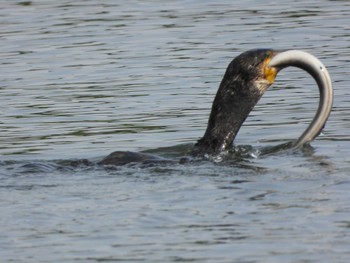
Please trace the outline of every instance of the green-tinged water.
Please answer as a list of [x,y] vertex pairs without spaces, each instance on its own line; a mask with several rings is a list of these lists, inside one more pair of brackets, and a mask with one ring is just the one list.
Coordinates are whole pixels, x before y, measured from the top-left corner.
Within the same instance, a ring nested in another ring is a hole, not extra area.
[[[49,1],[0,1],[0,226],[0,262],[9,262],[281,262],[348,262],[350,255],[350,93],[349,88],[350,36],[349,31],[350,1],[215,1]],[[235,141],[237,152],[220,159],[190,162],[182,164],[166,163],[155,165],[128,165],[114,168],[97,166],[95,162],[114,151],[144,151],[171,158],[182,156],[204,132],[212,101],[227,65],[235,56],[249,49],[267,47],[277,49],[299,49],[313,54],[327,66],[334,85],[334,108],[323,132],[311,145],[299,150],[282,150],[281,146],[298,137],[312,119],[318,105],[318,89],[312,78],[301,70],[290,68],[283,70],[243,125]]]

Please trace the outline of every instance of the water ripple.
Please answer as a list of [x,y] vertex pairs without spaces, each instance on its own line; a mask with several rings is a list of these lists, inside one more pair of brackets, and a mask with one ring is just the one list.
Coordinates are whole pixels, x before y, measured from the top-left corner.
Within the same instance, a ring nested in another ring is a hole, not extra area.
[[[0,159],[1,255],[2,261],[25,262],[127,261],[134,262],[316,262],[348,262],[349,238],[345,231],[349,228],[348,186],[349,156],[349,87],[348,73],[350,4],[346,1],[262,1],[186,1],[79,1],[0,1],[0,72]],[[282,71],[276,81],[247,119],[236,140],[236,152],[214,162],[205,161],[174,165],[145,166],[133,165],[108,169],[93,164],[114,150],[144,151],[172,158],[181,156],[204,132],[212,101],[226,67],[233,57],[246,50],[258,47],[270,47],[278,49],[302,49],[320,58],[331,72],[335,94],[334,109],[322,134],[312,144],[298,151],[286,151],[282,146],[295,139],[311,120],[317,106],[318,91],[312,79],[301,70],[287,69]]]

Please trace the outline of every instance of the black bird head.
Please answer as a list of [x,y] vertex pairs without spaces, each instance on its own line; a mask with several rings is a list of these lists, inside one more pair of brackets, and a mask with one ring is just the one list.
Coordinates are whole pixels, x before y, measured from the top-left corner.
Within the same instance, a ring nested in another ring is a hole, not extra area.
[[[243,53],[236,57],[229,65],[226,71],[223,81],[228,83],[233,82],[237,80],[242,83],[249,84],[255,84],[254,88],[256,88],[263,93],[274,81],[278,71],[277,68],[272,68],[268,66],[269,63],[274,56],[279,53],[270,49],[254,49]],[[250,86],[240,87],[241,88],[253,88],[253,87],[249,85]],[[232,89],[238,88],[237,86],[233,86]]]

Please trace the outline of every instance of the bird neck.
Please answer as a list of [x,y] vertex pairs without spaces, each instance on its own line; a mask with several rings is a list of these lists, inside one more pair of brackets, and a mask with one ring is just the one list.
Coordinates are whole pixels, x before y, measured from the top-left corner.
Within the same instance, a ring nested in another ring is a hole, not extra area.
[[[206,154],[213,155],[217,154],[224,150],[228,149],[232,144],[241,126],[262,95],[261,85],[265,85],[252,80],[245,80],[239,77],[233,78],[230,73],[231,77],[225,76],[219,87],[218,91],[213,102],[206,131],[204,135],[195,145],[191,153],[193,156],[202,156]],[[264,91],[267,87],[263,87]]]

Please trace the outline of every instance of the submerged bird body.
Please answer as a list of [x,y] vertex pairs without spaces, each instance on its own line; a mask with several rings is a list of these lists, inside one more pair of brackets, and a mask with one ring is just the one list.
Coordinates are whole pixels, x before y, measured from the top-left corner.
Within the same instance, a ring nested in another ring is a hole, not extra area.
[[[316,58],[305,52],[295,50],[282,52],[276,51],[269,49],[256,49],[245,52],[233,59],[227,68],[220,85],[214,100],[208,122],[207,128],[202,138],[199,139],[189,154],[190,156],[199,157],[207,155],[216,155],[223,151],[228,149],[232,144],[240,128],[247,117],[267,89],[272,85],[279,70],[289,66],[295,66],[303,69],[314,77],[318,85],[321,97],[319,107],[313,121],[294,145],[298,147],[314,139],[319,133],[327,120],[332,106],[333,94],[331,81],[328,72],[322,63]],[[142,153],[121,152],[117,151],[109,155],[102,160],[99,164],[118,165],[125,164],[130,162],[167,161],[167,159],[156,158],[155,156]]]

